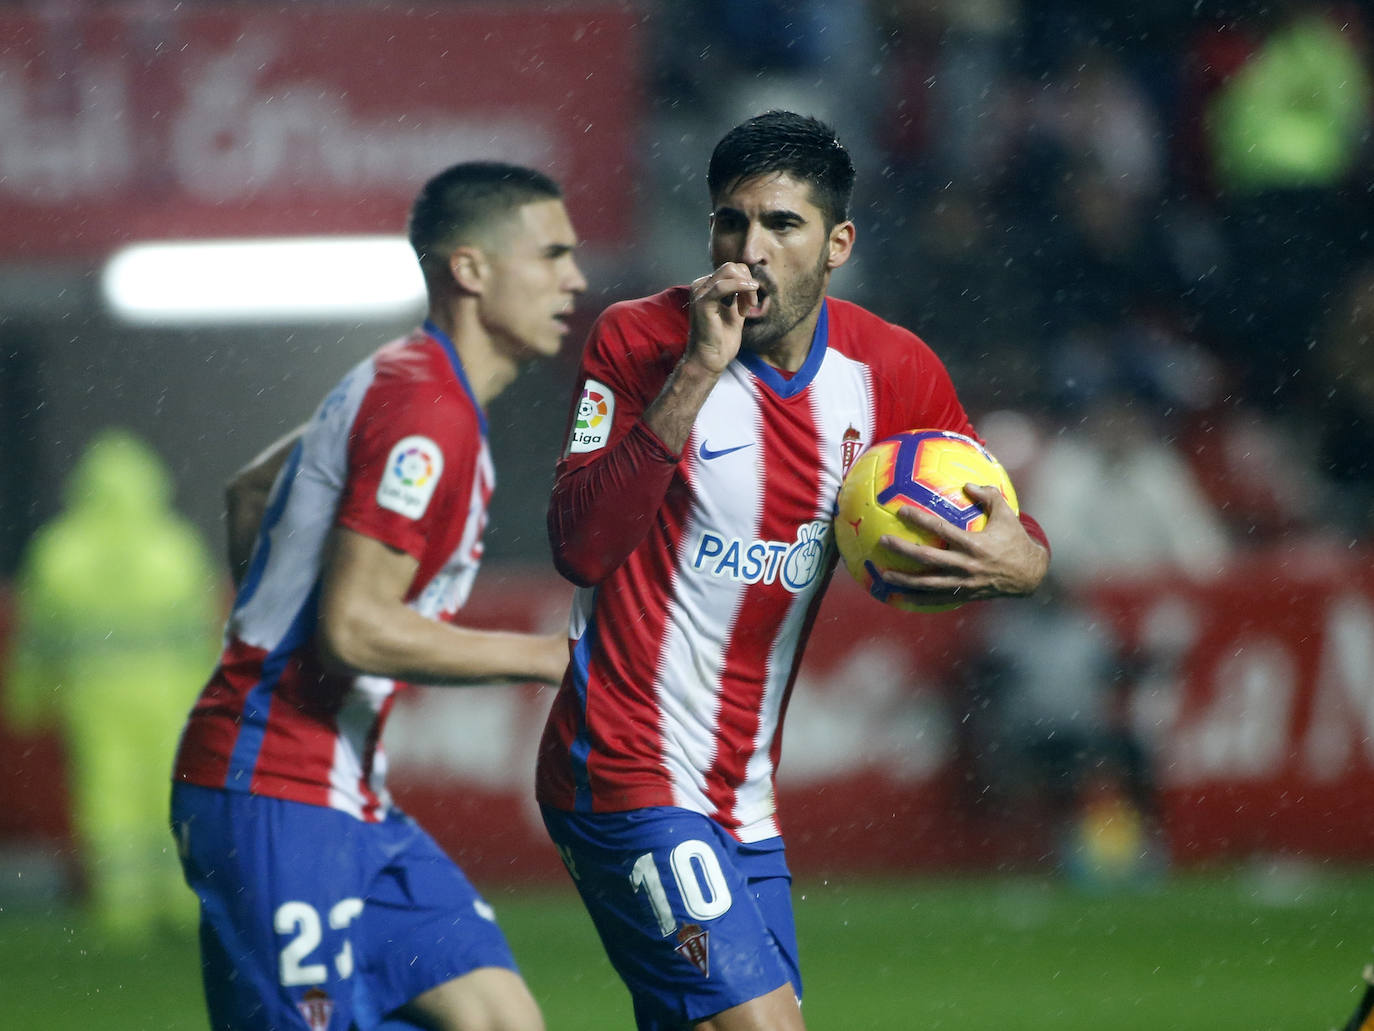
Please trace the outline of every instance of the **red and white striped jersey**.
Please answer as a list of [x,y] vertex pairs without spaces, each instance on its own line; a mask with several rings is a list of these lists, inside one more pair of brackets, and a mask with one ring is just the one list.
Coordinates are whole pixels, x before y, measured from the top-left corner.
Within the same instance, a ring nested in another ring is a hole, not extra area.
[[495,485],[485,417],[472,393],[453,345],[436,326],[427,322],[423,330],[389,344],[351,370],[319,406],[273,487],[252,559],[229,619],[221,660],[192,710],[179,747],[174,773],[176,780],[336,808],[368,821],[380,820],[390,805],[380,736],[399,684],[385,676],[334,676],[323,669],[314,645],[323,553],[328,535],[338,525],[407,552],[419,562],[405,602],[430,619],[450,619],[466,600],[479,565],[488,503]]
[[[612,811],[668,805],[705,813],[746,843],[779,834],[774,793],[783,718],[808,633],[836,559],[830,522],[844,472],[869,443],[902,430],[926,426],[974,434],[942,363],[919,338],[850,303],[828,299],[803,366],[790,377],[744,350],[722,375],[700,412],[664,497],[649,500],[643,539],[603,581],[577,591],[571,623],[574,658],[549,717],[540,751],[538,794],[541,803],[568,811]],[[578,374],[582,390],[559,480],[606,459],[638,422],[681,357],[688,337],[687,290],[678,287],[649,298],[612,306],[595,325]]]

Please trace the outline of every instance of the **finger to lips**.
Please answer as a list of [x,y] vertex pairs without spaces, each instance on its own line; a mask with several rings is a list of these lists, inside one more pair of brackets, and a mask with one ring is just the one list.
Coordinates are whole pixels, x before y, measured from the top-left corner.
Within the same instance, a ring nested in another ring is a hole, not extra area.
[[759,304],[756,284],[750,288],[742,290],[735,295],[734,299],[738,312],[741,317],[747,316],[748,312]]
[[751,299],[751,304],[756,302],[758,284],[746,271],[742,274],[736,273],[723,275],[718,285],[724,292],[720,299],[722,305],[727,306],[740,303],[746,299]]

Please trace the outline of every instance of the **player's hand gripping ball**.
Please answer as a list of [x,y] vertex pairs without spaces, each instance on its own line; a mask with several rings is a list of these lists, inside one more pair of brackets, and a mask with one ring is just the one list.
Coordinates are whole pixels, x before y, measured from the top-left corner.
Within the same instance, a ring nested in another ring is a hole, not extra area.
[[881,537],[888,534],[928,545],[945,547],[940,539],[911,527],[896,515],[904,504],[923,508],[968,531],[981,531],[988,518],[983,508],[963,491],[966,483],[997,486],[1014,511],[1019,511],[1017,496],[1005,469],[983,446],[966,436],[943,430],[909,430],[873,444],[850,468],[839,492],[834,527],[839,552],[850,574],[877,600],[904,610],[922,612],[945,611],[959,606],[921,604],[921,595],[883,581],[882,570],[920,571],[921,565],[878,544]]

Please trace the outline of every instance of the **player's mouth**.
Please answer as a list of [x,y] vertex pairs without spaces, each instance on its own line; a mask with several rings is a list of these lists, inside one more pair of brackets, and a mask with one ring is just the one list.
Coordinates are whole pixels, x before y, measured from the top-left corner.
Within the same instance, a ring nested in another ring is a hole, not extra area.
[[574,312],[570,309],[553,314],[553,321],[559,325],[560,332],[565,333],[569,331],[573,313]]
[[768,287],[761,283],[756,292],[757,302],[745,312],[745,319],[755,319],[763,317],[766,313],[769,305],[770,296]]

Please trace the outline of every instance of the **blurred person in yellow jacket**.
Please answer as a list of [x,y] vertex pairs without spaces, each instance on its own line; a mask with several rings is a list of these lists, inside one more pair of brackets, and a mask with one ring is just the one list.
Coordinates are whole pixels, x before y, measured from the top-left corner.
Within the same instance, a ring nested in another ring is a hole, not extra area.
[[5,715],[20,733],[56,728],[64,740],[71,811],[92,916],[100,929],[114,938],[133,941],[161,926],[195,927],[196,900],[182,885],[179,864],[166,831],[167,779],[185,712],[217,650],[222,607],[221,585],[200,535],[171,507],[172,481],[164,462],[147,446],[126,431],[102,432],[83,454],[65,487],[66,510],[37,532],[24,554],[15,587],[16,631],[2,687]]

